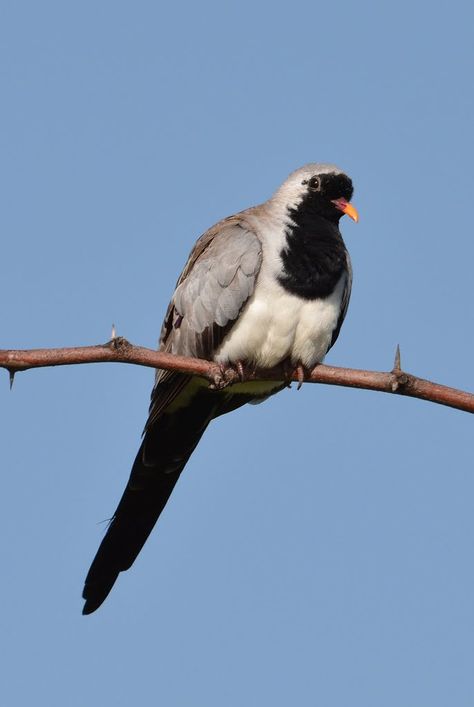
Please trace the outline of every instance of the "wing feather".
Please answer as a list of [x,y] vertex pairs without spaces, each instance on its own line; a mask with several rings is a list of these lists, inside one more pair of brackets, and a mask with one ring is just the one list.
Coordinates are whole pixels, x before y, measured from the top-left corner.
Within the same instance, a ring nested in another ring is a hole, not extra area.
[[[225,336],[231,328],[254,290],[262,260],[262,246],[258,237],[240,216],[224,220],[208,231],[198,240],[178,281],[176,289],[167,311],[161,333],[160,350],[180,355],[211,359]],[[149,429],[158,419],[166,408],[191,380],[190,376],[158,370],[151,398],[149,418],[145,429]]]

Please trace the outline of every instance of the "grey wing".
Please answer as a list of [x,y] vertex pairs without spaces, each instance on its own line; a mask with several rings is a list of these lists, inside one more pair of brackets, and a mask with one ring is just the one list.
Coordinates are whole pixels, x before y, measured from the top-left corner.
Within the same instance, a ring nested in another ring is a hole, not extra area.
[[262,249],[261,242],[254,233],[238,224],[221,229],[193,264],[186,277],[178,284],[171,303],[173,322],[166,341],[167,350],[175,354],[205,358],[211,358],[229,329],[237,318],[243,306],[254,290],[256,278],[260,269],[262,257]]
[[344,320],[346,315],[349,303],[351,292],[353,275],[351,261],[348,253],[346,251],[346,263],[347,267],[346,274],[346,279],[341,301],[341,307],[338,321],[332,335],[330,346],[328,347],[328,351],[332,348],[338,337]]
[[[167,311],[161,334],[160,349],[178,355],[211,359],[222,341],[238,317],[244,305],[253,292],[262,261],[262,244],[256,235],[244,223],[232,217],[217,225],[198,240],[178,281],[176,289]],[[158,370],[152,396],[147,428],[155,421],[166,407],[189,382],[189,376]]]

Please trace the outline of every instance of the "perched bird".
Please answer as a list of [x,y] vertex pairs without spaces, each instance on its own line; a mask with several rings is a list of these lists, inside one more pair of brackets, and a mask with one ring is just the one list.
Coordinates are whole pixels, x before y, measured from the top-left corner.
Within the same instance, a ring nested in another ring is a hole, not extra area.
[[354,192],[350,178],[334,165],[313,163],[294,171],[267,202],[222,220],[198,239],[179,279],[164,320],[159,349],[170,353],[207,359],[236,367],[242,375],[242,382],[212,390],[205,378],[158,369],[143,439],[125,490],[87,575],[83,594],[85,615],[94,612],[108,595],[120,572],[130,568],[158,519],[184,467],[211,420],[250,402],[259,402],[285,387],[285,381],[244,381],[245,366],[271,367],[283,363],[293,371],[310,369],[322,360],[337,338],[348,307],[352,280],[350,260],[339,229],[339,221],[343,213],[358,221],[357,210],[349,203]]

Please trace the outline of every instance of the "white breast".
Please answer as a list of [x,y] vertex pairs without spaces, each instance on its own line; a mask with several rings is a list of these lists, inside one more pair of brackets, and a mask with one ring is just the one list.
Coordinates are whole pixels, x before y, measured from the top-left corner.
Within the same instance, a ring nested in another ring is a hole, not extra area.
[[242,312],[238,320],[222,343],[215,357],[216,361],[223,362],[249,361],[261,367],[273,367],[289,357],[295,365],[301,363],[309,368],[322,361],[329,347],[333,333],[338,321],[345,282],[345,275],[342,276],[332,295],[326,299],[307,301],[288,293],[276,280],[273,273],[261,273],[255,291]]

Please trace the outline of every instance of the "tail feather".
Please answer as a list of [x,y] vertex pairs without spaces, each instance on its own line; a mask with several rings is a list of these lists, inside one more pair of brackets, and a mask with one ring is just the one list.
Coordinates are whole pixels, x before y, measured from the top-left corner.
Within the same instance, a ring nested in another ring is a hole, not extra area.
[[184,467],[216,411],[216,399],[204,391],[199,393],[183,407],[170,414],[165,414],[147,430],[132,469],[129,481],[102,542],[86,577],[83,596],[86,601],[82,614],[90,614],[100,606],[111,590],[120,572],[129,569],[142,548],[160,515]]

